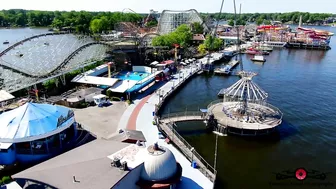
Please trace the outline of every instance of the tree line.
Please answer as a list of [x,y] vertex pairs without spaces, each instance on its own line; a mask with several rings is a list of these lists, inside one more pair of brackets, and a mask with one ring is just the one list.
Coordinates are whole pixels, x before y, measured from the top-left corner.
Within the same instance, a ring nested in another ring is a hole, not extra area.
[[143,18],[143,15],[132,13],[110,12],[98,12],[76,11],[64,12],[66,11],[41,11],[31,10],[14,9],[10,10],[4,10],[0,11],[0,27],[51,27],[59,29],[67,27],[71,28],[79,33],[96,33],[115,29],[115,24],[121,22],[141,22]]
[[[260,23],[260,21],[280,21],[283,23],[290,22],[295,23],[299,23],[299,19],[301,15],[302,17],[302,21],[303,23],[312,24],[319,24],[325,22],[332,22],[332,19],[327,19],[329,18],[336,17],[336,15],[334,15],[330,13],[320,13],[298,12],[289,12],[287,13],[242,13],[241,15],[237,15],[237,22],[256,22]],[[234,20],[235,17],[233,13],[221,13],[223,14],[215,13],[201,13],[201,15],[205,18],[215,19],[226,20]]]

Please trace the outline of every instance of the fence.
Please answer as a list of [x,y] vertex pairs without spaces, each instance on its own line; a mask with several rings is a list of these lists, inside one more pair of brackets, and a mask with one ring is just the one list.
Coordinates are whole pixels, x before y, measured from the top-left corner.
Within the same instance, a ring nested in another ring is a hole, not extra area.
[[[217,172],[214,167],[213,167],[190,145],[174,128],[173,124],[171,123],[166,124],[162,123],[164,124],[159,124],[159,125],[166,133],[168,136],[170,133],[170,139],[179,149],[190,162],[195,161],[196,161],[199,167],[199,170],[208,178],[214,183]],[[168,130],[164,129],[166,128],[170,130]]]
[[161,94],[158,95],[160,95],[160,99],[158,104],[156,106],[155,115],[158,115],[158,113],[164,102],[166,98],[170,95],[178,88],[187,80],[191,77],[196,73],[201,70],[201,69],[200,65],[199,67],[194,68],[196,69],[191,69],[191,71],[187,76],[180,80],[179,78],[179,82],[175,85],[168,91],[164,91],[165,93],[164,95],[163,93],[161,97]]
[[178,117],[181,118],[185,117],[186,119],[191,116],[202,116],[202,112],[198,111],[186,111],[184,112],[170,113],[162,115],[161,115],[160,119],[166,119],[171,120],[169,119],[174,118]]

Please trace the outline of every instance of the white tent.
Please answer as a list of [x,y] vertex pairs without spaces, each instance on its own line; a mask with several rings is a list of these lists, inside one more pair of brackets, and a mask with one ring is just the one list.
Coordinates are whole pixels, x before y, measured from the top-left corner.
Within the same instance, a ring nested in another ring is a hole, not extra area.
[[75,122],[74,115],[73,111],[71,109],[61,106],[47,104],[27,103],[15,109],[1,114],[0,117],[0,142],[11,143],[25,142],[32,141],[45,138],[56,134],[61,132],[71,126]]
[[149,65],[154,66],[160,63],[157,61],[155,61],[153,62]]
[[0,102],[6,101],[14,98],[14,96],[7,92],[3,90],[0,90]]

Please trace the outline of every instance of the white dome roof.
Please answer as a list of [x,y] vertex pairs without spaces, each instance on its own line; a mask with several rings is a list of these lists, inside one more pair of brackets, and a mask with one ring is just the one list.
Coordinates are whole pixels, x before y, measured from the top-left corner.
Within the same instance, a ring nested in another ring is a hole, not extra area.
[[172,152],[168,149],[164,147],[160,146],[158,150],[155,150],[153,145],[148,147],[148,154],[145,158],[144,166],[143,167],[141,174],[141,178],[148,181],[159,181],[171,178],[176,172],[177,170],[177,165],[176,160]]

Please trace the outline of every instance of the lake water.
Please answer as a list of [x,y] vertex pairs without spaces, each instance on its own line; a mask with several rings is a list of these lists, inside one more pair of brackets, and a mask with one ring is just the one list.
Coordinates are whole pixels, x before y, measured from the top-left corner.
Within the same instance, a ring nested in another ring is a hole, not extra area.
[[[295,178],[279,181],[274,178],[277,173],[287,170],[295,171],[298,167],[303,167],[308,170],[316,170],[327,174],[325,180],[309,179],[305,181],[307,185],[300,185],[300,188],[311,188],[308,182],[333,182],[333,187],[329,186],[324,188],[332,188],[336,186],[336,164],[335,160],[336,154],[336,38],[331,40],[331,51],[291,49],[274,50],[269,56],[265,56],[267,61],[263,65],[252,63],[249,55],[243,55],[243,61],[244,69],[259,73],[254,77],[254,81],[269,94],[268,102],[277,107],[284,113],[283,123],[275,134],[265,138],[250,138],[235,136],[218,137],[217,178],[216,188],[291,188],[299,188],[292,185],[279,186],[271,185],[275,183],[286,184],[292,182],[298,182]],[[238,76],[206,76],[202,75],[193,79],[182,88],[168,103],[164,109],[164,113],[206,108],[210,102],[218,99],[217,94],[220,89],[228,87],[238,80]],[[205,123],[193,122],[177,124],[186,139],[209,163],[213,164],[215,149],[215,135],[211,133],[207,134],[202,132],[190,132],[190,127],[203,128]],[[336,28],[326,27],[322,28],[336,33]]]

